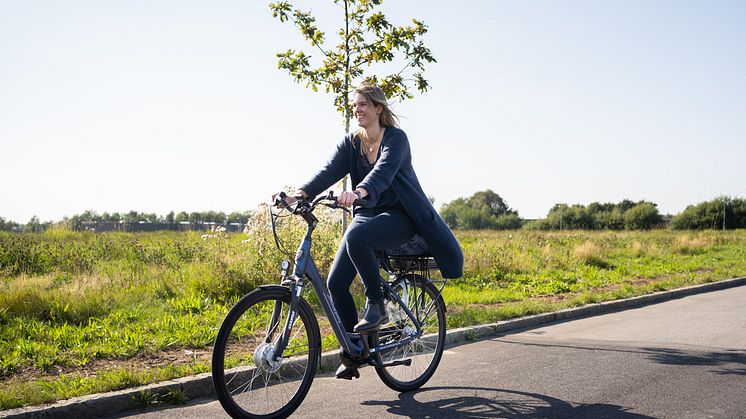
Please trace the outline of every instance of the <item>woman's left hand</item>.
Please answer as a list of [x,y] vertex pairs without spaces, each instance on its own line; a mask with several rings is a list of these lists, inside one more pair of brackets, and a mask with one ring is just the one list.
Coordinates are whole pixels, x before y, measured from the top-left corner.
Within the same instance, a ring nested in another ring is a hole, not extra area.
[[352,192],[345,191],[340,194],[337,199],[338,204],[345,207],[349,207],[353,205],[354,201],[359,198],[363,198],[368,195],[366,190],[359,188]]
[[340,194],[337,199],[338,204],[345,207],[350,207],[353,203],[358,197],[355,193],[347,191],[345,191]]

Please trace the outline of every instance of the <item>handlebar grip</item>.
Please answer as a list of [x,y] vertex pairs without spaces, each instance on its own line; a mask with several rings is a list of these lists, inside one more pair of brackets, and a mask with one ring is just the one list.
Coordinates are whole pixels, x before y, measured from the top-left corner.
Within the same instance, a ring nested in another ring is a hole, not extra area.
[[274,205],[277,206],[283,205],[284,206],[288,206],[287,201],[284,199],[288,197],[286,193],[281,191],[276,196],[275,194]]

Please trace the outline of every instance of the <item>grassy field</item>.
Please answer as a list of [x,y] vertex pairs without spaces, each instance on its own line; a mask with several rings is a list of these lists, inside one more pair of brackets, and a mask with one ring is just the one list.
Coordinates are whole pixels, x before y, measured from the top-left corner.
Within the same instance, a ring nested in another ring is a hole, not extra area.
[[[257,217],[251,233],[202,237],[199,233],[93,234],[54,230],[41,234],[0,234],[0,410],[127,387],[208,371],[211,345],[224,314],[236,300],[262,283],[278,283],[280,254],[262,217]],[[741,276],[746,272],[746,231],[673,232],[669,231],[637,232],[527,232],[461,231],[456,233],[465,253],[465,276],[444,288],[449,328],[471,325],[711,281]],[[339,238],[337,223],[328,222],[318,229],[313,254],[324,276],[329,267]],[[291,250],[302,233],[298,225],[286,221],[281,229]],[[324,336],[324,346],[329,349],[336,347],[334,336]],[[305,297],[314,302],[309,290]]]

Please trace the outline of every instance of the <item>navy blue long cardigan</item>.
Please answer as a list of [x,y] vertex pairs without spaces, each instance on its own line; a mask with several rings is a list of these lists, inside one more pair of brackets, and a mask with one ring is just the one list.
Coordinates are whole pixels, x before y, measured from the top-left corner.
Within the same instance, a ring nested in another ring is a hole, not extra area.
[[444,278],[457,278],[463,275],[463,253],[454,235],[431,204],[420,185],[412,165],[409,141],[403,130],[392,127],[386,127],[380,146],[380,155],[373,168],[364,179],[360,179],[356,168],[356,160],[361,152],[359,137],[350,132],[337,145],[334,153],[322,169],[308,182],[299,188],[313,198],[349,174],[353,185],[365,189],[370,194],[366,198],[369,207],[374,207],[381,193],[389,187],[393,190],[407,213],[414,222],[419,233],[425,240]]

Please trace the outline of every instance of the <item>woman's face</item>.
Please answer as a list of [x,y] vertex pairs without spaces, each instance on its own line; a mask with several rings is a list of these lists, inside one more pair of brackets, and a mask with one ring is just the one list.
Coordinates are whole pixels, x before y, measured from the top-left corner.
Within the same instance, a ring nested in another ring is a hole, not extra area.
[[357,92],[354,97],[354,114],[358,122],[358,125],[363,128],[369,128],[379,122],[379,116],[383,109],[381,105],[372,103],[363,95]]

